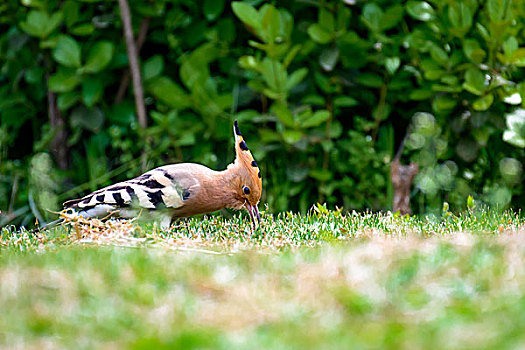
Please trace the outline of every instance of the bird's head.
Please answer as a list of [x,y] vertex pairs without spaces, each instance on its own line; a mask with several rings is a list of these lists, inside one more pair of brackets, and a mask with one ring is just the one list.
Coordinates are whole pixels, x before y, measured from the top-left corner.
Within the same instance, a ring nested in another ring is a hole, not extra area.
[[248,148],[239,129],[237,121],[234,121],[234,128],[235,144],[236,158],[233,167],[235,169],[238,181],[235,181],[235,187],[236,198],[242,203],[240,207],[244,206],[250,215],[250,216],[255,227],[255,219],[256,217],[260,225],[260,216],[257,205],[260,199],[262,191],[262,182],[260,170],[254,158]]

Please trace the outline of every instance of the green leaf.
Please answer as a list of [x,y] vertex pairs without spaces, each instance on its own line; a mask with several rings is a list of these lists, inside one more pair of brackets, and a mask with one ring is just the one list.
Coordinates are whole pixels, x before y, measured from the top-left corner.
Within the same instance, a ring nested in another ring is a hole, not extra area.
[[382,29],[382,24],[381,19],[382,21],[383,12],[377,4],[373,3],[366,3],[363,9],[362,19],[366,26],[370,28],[373,31],[378,32]]
[[143,75],[144,81],[145,81],[149,80],[158,76],[162,73],[164,66],[164,60],[162,56],[160,55],[155,55],[144,62],[143,67]]
[[366,72],[357,76],[356,81],[360,84],[364,85],[368,87],[378,88],[382,86],[384,82],[382,77],[374,73]]
[[302,132],[297,130],[286,130],[282,133],[284,141],[289,144],[293,144],[299,141],[300,141],[303,136]]
[[57,101],[58,108],[62,111],[64,111],[70,108],[80,100],[80,96],[78,92],[76,91],[73,91],[69,92],[58,94]]
[[274,103],[271,108],[271,112],[276,115],[283,124],[284,125],[288,127],[294,127],[295,125],[295,121],[294,117],[292,113],[286,105],[282,103]]
[[430,80],[436,80],[440,79],[443,75],[444,74],[447,72],[441,69],[437,69],[435,70],[428,70],[424,71],[424,75],[425,79]]
[[332,172],[326,169],[313,169],[309,171],[308,175],[318,181],[328,181],[333,177]]
[[[259,12],[261,19],[261,29],[260,29],[263,34],[263,38],[265,42],[271,44],[282,41],[280,27],[281,23],[279,10],[276,9],[273,5],[269,4],[264,4],[261,8]],[[269,53],[270,57],[272,55]]]
[[254,56],[243,56],[239,58],[239,65],[244,69],[253,70],[257,70],[259,62],[258,64],[258,62]]
[[57,44],[53,52],[53,56],[56,61],[64,66],[77,68],[81,66],[81,53],[79,44],[71,37],[63,35],[58,38]]
[[103,93],[104,89],[104,83],[102,77],[91,77],[86,79],[82,83],[82,96],[84,104],[88,107],[94,106],[100,99]]
[[503,136],[503,140],[513,145],[521,148],[525,148],[525,109],[517,109],[510,113],[506,114],[506,123],[508,129],[504,132]]
[[450,21],[452,25],[451,32],[458,37],[462,37],[468,30],[472,25],[473,15],[469,7],[463,2],[451,3],[448,9],[448,16]]
[[95,133],[99,131],[102,126],[104,122],[104,115],[102,111],[98,108],[87,109],[82,106],[74,109],[70,116],[70,123],[73,128],[80,127]]
[[321,111],[317,111],[307,118],[306,119],[302,121],[301,126],[305,128],[315,127],[320,125],[324,122],[328,120],[330,117],[330,112],[329,112],[325,110],[319,110]]
[[256,9],[252,6],[247,3],[243,2],[232,2],[232,9],[234,13],[241,21],[247,25],[256,29],[260,29],[261,25],[259,21],[259,15]]
[[218,18],[221,13],[223,12],[224,8],[224,0],[205,0],[203,6],[203,12],[205,16],[208,21],[212,21]]
[[425,100],[431,98],[434,94],[431,90],[421,89],[415,89],[410,92],[409,98],[412,100]]
[[432,45],[430,52],[432,59],[437,63],[444,67],[447,67],[449,63],[449,58],[446,52],[442,49],[436,45]]
[[429,21],[435,18],[435,12],[431,5],[424,1],[410,1],[406,4],[406,8],[409,15],[414,18],[421,21]]
[[72,25],[76,23],[79,17],[79,10],[80,6],[78,2],[69,0],[68,0],[63,3],[62,7],[62,11],[64,18],[65,23],[68,28],[72,26]]
[[317,72],[314,72],[314,77],[317,87],[321,89],[324,93],[329,94],[335,93],[336,89],[336,87],[332,84],[331,83],[327,76],[324,75]]
[[335,19],[332,13],[324,8],[319,9],[319,18],[318,22],[321,27],[326,31],[332,34],[335,30]]
[[486,55],[485,51],[482,49],[477,41],[472,39],[466,39],[463,48],[466,56],[471,60],[477,63],[481,63],[485,57]]
[[286,83],[286,90],[288,91],[290,90],[302,81],[307,74],[309,69],[305,68],[300,68],[292,73],[288,78],[288,79]]
[[387,57],[385,61],[385,67],[389,73],[393,75],[396,72],[400,65],[400,61],[401,62],[399,57]]
[[88,22],[89,23],[82,23],[78,25],[75,26],[69,30],[71,34],[78,36],[85,36],[90,35],[94,32],[95,28],[93,24]]
[[247,83],[247,84],[249,88],[255,91],[263,93],[262,92],[266,89],[266,85],[262,82],[258,80],[252,80]]
[[128,100],[116,105],[112,106],[107,114],[107,117],[111,124],[116,124],[126,126],[128,126],[136,120],[135,110],[135,106],[132,102]]
[[448,112],[454,108],[457,104],[457,99],[450,97],[446,95],[441,95],[439,96],[438,96],[433,100],[432,105],[433,110],[437,113],[441,113]]
[[29,13],[25,22],[20,22],[20,28],[30,35],[43,39],[48,37],[47,36],[56,29],[62,20],[62,12],[57,12],[50,16],[47,12],[34,10],[31,10]]
[[41,8],[45,7],[44,4],[42,4],[41,0],[22,0],[20,1],[23,6],[30,7],[34,7]]
[[462,88],[458,86],[451,86],[447,85],[433,84],[432,87],[432,91],[441,92],[456,93],[460,93],[462,90]]
[[466,90],[476,95],[480,96],[486,91],[485,78],[483,73],[479,69],[471,68],[466,71],[465,77],[465,81],[462,86]]
[[336,120],[332,120],[332,125],[328,133],[331,138],[336,139],[340,137],[343,133],[343,126]]
[[328,72],[332,71],[337,63],[339,55],[339,49],[337,46],[333,46],[335,47],[326,48],[323,50],[319,58],[319,62],[321,66],[324,70]]
[[300,50],[301,49],[301,45],[294,45],[288,52],[286,55],[284,60],[283,61],[283,67],[286,68],[287,68],[292,61]]
[[333,149],[335,145],[333,141],[329,140],[324,140],[320,142],[323,149],[325,152],[329,152]]
[[518,49],[514,51],[509,60],[510,63],[515,65],[519,67],[525,67],[525,48],[521,47],[523,48],[518,48]]
[[310,25],[307,30],[308,33],[312,40],[318,43],[323,44],[329,43],[332,39],[332,35],[328,32],[323,29],[320,25],[315,23],[315,24]]
[[520,91],[520,85],[517,85],[518,89],[508,88],[510,87],[505,87],[501,90],[499,91],[500,93],[499,97],[503,100],[504,103],[512,105],[519,105],[523,102]]
[[89,73],[95,73],[100,71],[108,65],[111,60],[113,56],[114,48],[113,43],[106,41],[99,41],[93,45],[88,54],[86,61],[86,63],[83,68],[83,71]]
[[505,20],[506,21],[493,21],[488,24],[488,25],[490,32],[490,36],[489,40],[487,40],[490,44],[495,45],[499,45],[503,38],[509,27],[509,21]]
[[190,53],[182,57],[181,60],[180,75],[183,82],[189,89],[201,88],[208,82],[210,75],[208,64],[219,56],[219,49],[212,43],[207,43],[195,49]]
[[392,28],[396,26],[402,18],[403,17],[404,9],[402,5],[394,5],[386,10],[381,18],[381,24],[380,22],[381,30],[387,30]]
[[442,77],[441,77],[440,81],[448,85],[455,86],[459,85],[459,79],[457,76],[453,75],[446,75]]
[[477,111],[484,111],[486,110],[492,105],[494,98],[493,94],[489,94],[479,98],[473,102],[473,109]]
[[326,101],[325,98],[317,94],[311,94],[306,96],[301,99],[301,103],[307,105],[321,106],[325,106],[326,105]]
[[44,73],[44,69],[42,67],[36,66],[25,71],[25,80],[30,84],[36,84],[40,85],[42,81]]
[[525,148],[525,139],[514,131],[512,130],[505,130],[503,134],[503,139],[504,141],[513,145],[517,147],[524,148]]
[[66,69],[62,69],[57,72],[49,77],[48,84],[49,89],[54,92],[67,92],[72,90],[81,82],[81,78],[74,70]]
[[336,28],[337,31],[346,31],[350,23],[351,12],[349,8],[348,7],[344,7],[341,9],[340,7],[337,13]]
[[50,38],[41,40],[39,46],[40,49],[53,49],[56,47],[59,36],[53,36]]
[[287,83],[286,72],[278,61],[265,57],[260,65],[259,70],[261,74],[269,88],[277,92],[281,91],[285,86],[283,85]]
[[517,40],[514,36],[510,36],[508,39],[503,42],[502,47],[506,57],[512,56],[513,52],[517,50],[519,46],[519,44]]
[[522,107],[525,107],[525,81],[522,81],[522,82],[518,84],[517,89],[521,98],[522,102]]
[[191,103],[191,101],[185,91],[178,85],[170,79],[166,77],[158,77],[150,81],[147,86],[148,90],[157,98],[169,106],[173,108],[183,109],[189,107]]
[[476,28],[479,33],[486,42],[491,42],[492,40],[490,39],[492,39],[487,28],[480,23],[478,23],[480,22],[476,23]]
[[495,22],[499,22],[505,20],[509,16],[511,0],[488,0],[487,5],[488,13],[491,21]]
[[357,100],[351,97],[347,96],[337,96],[339,97],[335,97],[333,101],[335,107],[352,107],[358,105],[359,103]]
[[280,24],[279,28],[280,40],[279,42],[289,42],[291,37],[292,32],[294,27],[293,24],[293,18],[291,14],[282,8],[280,11],[279,9],[279,18]]
[[523,109],[517,109],[512,112],[507,114],[506,115],[506,122],[508,129],[512,130],[516,132],[521,136],[525,136],[525,110]]

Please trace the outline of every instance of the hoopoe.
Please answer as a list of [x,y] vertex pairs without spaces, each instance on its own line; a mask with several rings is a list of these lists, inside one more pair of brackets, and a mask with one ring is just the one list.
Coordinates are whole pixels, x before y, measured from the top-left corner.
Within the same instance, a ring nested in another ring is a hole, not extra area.
[[257,206],[261,197],[262,187],[261,172],[254,158],[248,148],[239,129],[237,120],[234,124],[235,150],[236,156],[235,161],[222,171],[214,171],[203,165],[192,163],[182,163],[162,166],[149,171],[138,177],[103,188],[81,198],[67,201],[63,204],[64,208],[72,214],[84,217],[92,217],[101,218],[109,216],[115,216],[123,218],[134,218],[142,211],[149,211],[159,214],[161,227],[165,229],[170,225],[172,221],[178,218],[213,212],[224,208],[241,209],[247,209],[255,229],[256,224],[255,217],[260,225],[260,214]]

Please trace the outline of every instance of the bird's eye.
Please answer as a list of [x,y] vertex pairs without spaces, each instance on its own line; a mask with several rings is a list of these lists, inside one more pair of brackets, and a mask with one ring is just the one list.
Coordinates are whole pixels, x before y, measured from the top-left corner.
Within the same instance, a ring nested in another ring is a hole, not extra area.
[[250,193],[250,189],[246,186],[243,187],[243,192],[247,195],[251,194]]

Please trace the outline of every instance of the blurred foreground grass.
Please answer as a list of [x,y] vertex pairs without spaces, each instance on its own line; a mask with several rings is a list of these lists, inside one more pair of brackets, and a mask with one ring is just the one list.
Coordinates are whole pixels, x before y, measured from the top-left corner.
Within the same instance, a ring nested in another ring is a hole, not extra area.
[[186,220],[165,233],[150,225],[139,225],[111,237],[87,234],[72,227],[58,228],[36,237],[6,229],[0,230],[0,346],[26,348],[70,348],[271,349],[405,348],[424,349],[516,349],[525,347],[525,231],[523,219],[511,212],[500,214],[484,211],[456,216],[446,213],[445,218],[412,218],[381,214],[343,214],[319,207],[308,215],[282,214],[277,216],[265,215],[261,229],[253,234],[247,221],[238,216],[228,220],[220,217]]

